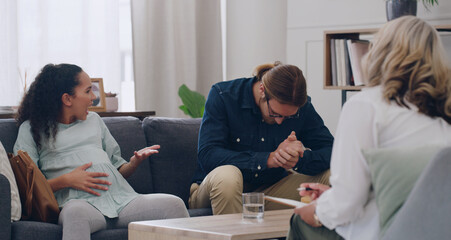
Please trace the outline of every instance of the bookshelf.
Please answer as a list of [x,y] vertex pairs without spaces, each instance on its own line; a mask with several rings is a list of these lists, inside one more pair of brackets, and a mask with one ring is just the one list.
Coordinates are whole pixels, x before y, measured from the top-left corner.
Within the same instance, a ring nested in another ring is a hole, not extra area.
[[[354,91],[360,91],[364,86],[338,85],[333,85],[332,68],[332,62],[331,58],[333,54],[331,50],[331,39],[347,39],[360,40],[362,35],[366,37],[374,35],[378,30],[378,28],[370,28],[366,29],[354,29],[340,30],[324,31],[324,73],[323,88],[331,90],[341,90],[342,94],[342,106],[346,100],[347,92]],[[451,23],[446,25],[438,25],[434,27],[440,32],[451,32]]]
[[334,39],[356,39],[354,40],[360,39],[360,35],[364,34],[367,35],[371,35],[376,33],[378,29],[374,28],[375,29],[359,29],[347,30],[325,31],[324,34],[324,85],[324,89],[333,89],[354,91],[361,90],[363,86],[333,86],[332,82],[331,53],[331,40]]

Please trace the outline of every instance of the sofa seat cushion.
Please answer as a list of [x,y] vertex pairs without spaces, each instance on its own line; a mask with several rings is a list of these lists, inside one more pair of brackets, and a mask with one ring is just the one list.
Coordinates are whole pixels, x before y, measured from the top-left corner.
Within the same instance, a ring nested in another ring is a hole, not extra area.
[[201,208],[197,209],[188,209],[188,210],[190,217],[203,216],[212,215],[212,209],[210,208]]
[[21,240],[25,239],[30,240],[39,240],[43,239],[50,240],[62,240],[62,229],[60,225],[54,224],[41,222],[29,221],[20,221],[18,222],[13,222],[11,228],[11,239],[17,240]]
[[91,235],[91,239],[94,240],[127,240],[128,238],[128,230],[127,228],[123,228],[121,229],[113,229],[103,230],[96,232]]

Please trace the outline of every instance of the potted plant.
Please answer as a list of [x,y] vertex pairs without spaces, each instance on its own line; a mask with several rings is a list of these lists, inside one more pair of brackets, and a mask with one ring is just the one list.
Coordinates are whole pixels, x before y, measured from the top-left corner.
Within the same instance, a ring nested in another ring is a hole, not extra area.
[[118,100],[117,95],[119,94],[111,92],[107,92],[106,94],[105,92],[105,99],[106,111],[109,112],[116,112],[118,109]]
[[179,106],[179,110],[180,108],[185,114],[190,116],[193,118],[202,118],[204,111],[206,99],[203,95],[195,91],[190,90],[185,84],[184,84],[179,87],[179,89],[178,93],[184,105]]
[[[389,21],[404,15],[411,15],[416,16],[417,10],[417,2],[420,1],[420,0],[386,0],[386,10],[387,20]],[[438,0],[421,0],[426,9],[430,9],[428,8],[435,5],[438,5]]]

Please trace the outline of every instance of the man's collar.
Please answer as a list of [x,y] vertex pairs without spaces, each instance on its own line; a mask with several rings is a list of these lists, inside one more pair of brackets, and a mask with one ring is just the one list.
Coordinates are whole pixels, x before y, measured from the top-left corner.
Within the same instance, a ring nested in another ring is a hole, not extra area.
[[241,108],[252,108],[254,113],[260,113],[260,110],[258,106],[256,105],[253,92],[253,86],[256,81],[257,83],[257,78],[255,77],[253,77],[247,84],[245,92],[249,93],[244,95],[242,103]]

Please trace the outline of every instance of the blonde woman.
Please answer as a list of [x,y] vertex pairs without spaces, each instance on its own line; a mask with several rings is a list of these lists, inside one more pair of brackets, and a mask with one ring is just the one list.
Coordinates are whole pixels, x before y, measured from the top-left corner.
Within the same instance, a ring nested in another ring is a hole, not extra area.
[[306,206],[296,209],[291,221],[291,227],[288,239],[376,239],[380,237],[379,207],[376,203],[372,179],[368,164],[362,152],[365,149],[386,149],[396,147],[417,148],[426,144],[451,145],[451,91],[450,70],[440,38],[434,28],[422,20],[412,16],[406,16],[386,23],[378,32],[373,45],[363,61],[364,76],[369,87],[353,97],[344,105],[340,118],[332,153],[330,182],[332,187],[313,183],[301,184],[301,187],[310,187],[314,191],[301,191],[300,196],[309,195],[316,201]]

